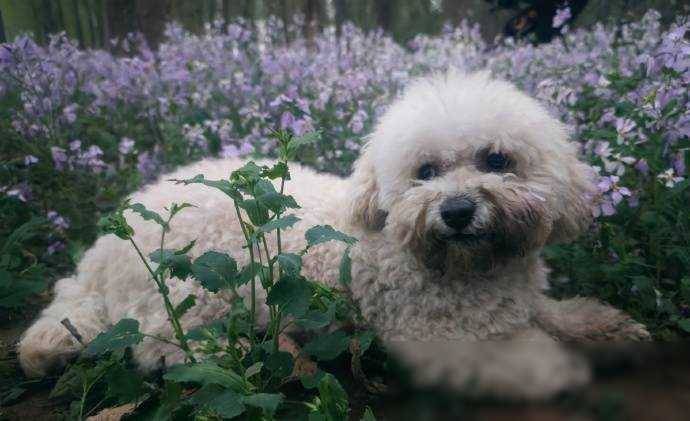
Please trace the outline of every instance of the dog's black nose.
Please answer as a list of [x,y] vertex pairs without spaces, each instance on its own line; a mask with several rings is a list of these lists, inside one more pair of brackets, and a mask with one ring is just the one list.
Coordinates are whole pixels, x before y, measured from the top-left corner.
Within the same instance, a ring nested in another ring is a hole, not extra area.
[[444,222],[450,227],[458,231],[463,230],[471,221],[474,215],[476,207],[476,203],[469,198],[461,196],[446,199],[441,203],[440,210],[441,216]]

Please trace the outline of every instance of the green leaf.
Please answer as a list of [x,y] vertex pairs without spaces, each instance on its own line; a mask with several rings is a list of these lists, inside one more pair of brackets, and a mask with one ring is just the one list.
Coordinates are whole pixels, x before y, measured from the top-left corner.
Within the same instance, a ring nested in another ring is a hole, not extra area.
[[178,250],[173,253],[177,255],[182,255],[188,253],[194,246],[196,242],[196,239],[191,241],[188,244],[181,249]]
[[318,387],[319,383],[327,373],[319,369],[315,373],[310,375],[304,375],[300,376],[300,381],[302,385],[305,389],[312,389]]
[[308,309],[312,291],[311,285],[303,279],[292,277],[283,277],[270,289],[266,301],[267,305],[277,305],[282,312],[290,314],[296,317],[300,317],[304,315]]
[[180,318],[190,309],[196,304],[196,296],[190,293],[186,298],[181,301],[174,309],[174,313],[175,317]]
[[4,255],[10,253],[13,249],[20,250],[22,245],[32,238],[40,234],[46,228],[48,223],[45,218],[33,217],[30,220],[13,229],[12,233],[4,239],[4,243],[0,253]]
[[273,377],[280,379],[286,378],[291,375],[294,367],[294,359],[290,353],[282,351],[278,351],[268,355],[265,366],[271,373]]
[[680,284],[680,289],[681,295],[686,302],[690,302],[690,278],[686,277],[681,279]]
[[242,402],[246,405],[251,406],[262,409],[264,413],[270,415],[274,414],[276,410],[283,400],[283,395],[281,394],[258,393],[251,395],[242,397]]
[[326,415],[321,412],[317,410],[316,412],[310,412],[308,415],[307,421],[335,421],[330,419],[326,416]]
[[312,247],[318,244],[334,240],[344,242],[349,245],[354,244],[357,240],[354,238],[334,229],[331,225],[319,225],[311,228],[306,231],[305,236],[309,247]]
[[320,381],[318,386],[319,396],[319,410],[326,415],[328,420],[341,420],[346,419],[349,411],[348,397],[345,391],[334,376],[327,373]]
[[294,209],[299,209],[300,207],[292,196],[288,195],[284,195],[277,192],[272,192],[270,193],[265,193],[258,197],[258,200],[265,206],[275,213],[281,213],[289,208]]
[[241,194],[234,185],[227,180],[208,180],[204,178],[204,175],[200,174],[192,178],[183,180],[175,179],[169,181],[174,181],[177,185],[181,183],[185,185],[194,184],[200,184],[217,189],[224,193],[230,197],[237,202],[241,202],[243,199]]
[[684,331],[690,333],[690,319],[682,319],[678,321],[678,326]]
[[225,333],[226,329],[225,322],[225,318],[217,320],[215,320],[209,323],[202,325],[189,329],[185,335],[185,339],[195,341],[210,340],[215,339],[221,337]]
[[244,285],[260,274],[262,270],[268,271],[268,267],[264,266],[257,262],[246,264],[243,268],[236,280],[238,286]]
[[370,407],[367,406],[363,415],[361,419],[361,421],[376,421],[376,419]]
[[259,232],[266,233],[270,232],[277,229],[286,229],[291,227],[301,219],[293,215],[288,215],[283,217],[273,220],[259,227],[257,231],[254,235],[256,236]]
[[192,263],[191,270],[193,275],[201,284],[206,289],[212,292],[216,292],[233,285],[237,274],[237,265],[234,259],[226,254],[213,251],[208,251],[199,257]]
[[246,369],[244,375],[246,379],[248,379],[260,373],[264,364],[261,362],[257,362]]
[[334,332],[318,336],[313,339],[303,347],[305,352],[321,361],[326,361],[334,359],[349,348],[349,337],[344,331],[339,330]]
[[350,246],[348,246],[344,252],[339,266],[339,281],[341,285],[350,285],[352,278],[351,272],[352,268],[352,263],[350,255]]
[[32,295],[43,291],[46,287],[45,274],[42,266],[37,265],[24,269],[21,273],[11,272],[0,268],[0,307],[9,308],[18,308],[24,306],[27,298]]
[[142,341],[143,336],[139,331],[139,321],[132,319],[122,319],[109,330],[101,333],[88,345],[85,351],[86,355],[95,356],[110,351],[121,349],[135,345]]
[[286,180],[290,178],[289,170],[287,164],[284,162],[280,161],[275,163],[272,167],[264,169],[262,173],[263,176],[272,179],[277,179],[285,177]]
[[133,229],[127,222],[120,209],[115,213],[104,217],[100,219],[98,224],[101,231],[108,234],[113,234],[122,239],[127,240],[131,238],[134,233]]
[[173,217],[182,210],[189,207],[195,207],[197,206],[185,202],[181,204],[173,203],[172,203],[170,208],[169,211],[171,219]]
[[269,217],[268,208],[264,205],[255,199],[247,199],[237,204],[240,208],[244,209],[251,223],[255,226],[260,226],[268,222]]
[[364,331],[359,331],[353,335],[352,340],[358,341],[359,345],[359,355],[363,355],[369,348],[375,337],[374,331],[366,330]]
[[248,386],[244,378],[231,370],[223,368],[212,362],[204,362],[195,364],[181,365],[176,365],[169,368],[167,373],[163,377],[164,379],[180,383],[188,382],[202,385],[216,384],[240,393],[248,392]]
[[282,253],[277,256],[277,260],[279,263],[282,270],[290,276],[297,276],[300,274],[302,262],[301,256],[291,253]]
[[20,387],[14,386],[0,393],[0,406],[6,406],[16,400],[24,394],[28,390]]
[[165,382],[165,385],[158,397],[156,405],[149,408],[144,407],[143,411],[138,409],[136,419],[143,419],[149,421],[169,421],[174,418],[179,407],[182,400],[182,388],[179,384],[171,382]]
[[251,161],[231,173],[231,180],[258,180],[261,176],[262,170],[255,162]]
[[242,396],[231,390],[227,390],[215,385],[205,385],[190,397],[189,402],[194,405],[202,407],[212,411],[217,415],[225,419],[237,417],[243,413],[246,409],[242,401]]
[[138,214],[145,220],[149,220],[155,222],[167,230],[169,228],[167,222],[157,213],[153,211],[147,209],[143,204],[139,203],[135,203],[128,206],[129,209]]
[[[191,272],[192,268],[191,258],[185,254],[179,254],[183,250],[178,251],[167,249],[160,250],[160,249],[149,254],[149,258],[154,262],[159,264],[158,271],[170,270],[170,275],[181,280],[185,280]],[[193,246],[193,242],[184,249],[188,247]]]
[[334,302],[330,302],[326,311],[316,310],[310,310],[301,318],[295,320],[297,324],[305,329],[313,330],[322,328],[332,323],[335,317],[336,305]]
[[107,393],[108,398],[115,398],[119,404],[133,402],[143,394],[143,378],[136,372],[125,369],[122,365],[119,364],[109,369],[106,373]]
[[246,411],[240,395],[230,390],[225,390],[216,397],[208,402],[205,406],[221,417],[228,419],[237,417]]
[[308,145],[318,142],[321,138],[321,133],[317,131],[313,132],[310,132],[298,137],[293,137],[288,144],[288,156],[291,160],[299,148]]

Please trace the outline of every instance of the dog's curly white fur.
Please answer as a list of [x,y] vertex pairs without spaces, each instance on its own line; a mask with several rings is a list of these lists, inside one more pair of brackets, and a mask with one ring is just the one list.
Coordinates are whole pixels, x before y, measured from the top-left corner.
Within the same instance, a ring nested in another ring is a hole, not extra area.
[[[294,166],[288,190],[301,205],[299,225],[284,234],[285,249],[300,249],[304,244],[304,230],[316,224],[330,224],[361,239],[351,251],[353,278],[348,290],[366,320],[417,373],[420,381],[438,381],[442,376],[458,387],[471,380],[478,389],[509,396],[543,397],[588,381],[588,366],[555,340],[647,339],[645,328],[617,310],[590,299],[580,298],[558,302],[544,295],[548,271],[539,255],[543,245],[572,239],[590,224],[590,201],[595,191],[588,166],[577,160],[575,146],[567,141],[567,130],[540,105],[507,82],[495,80],[483,73],[467,75],[452,72],[415,81],[385,114],[370,137],[349,180]],[[67,317],[87,341],[123,317],[138,319],[144,332],[172,338],[162,301],[131,245],[109,234],[99,239],[83,258],[73,276],[59,281],[55,287],[55,300],[21,339],[19,350],[21,364],[28,375],[41,375],[62,364],[81,347],[59,321]],[[165,180],[188,178],[201,173],[210,179],[223,178],[242,164],[239,160],[206,160],[181,169],[133,195],[132,200],[160,212],[173,201],[187,201],[199,207],[183,211],[173,222],[167,245],[174,249],[197,239],[193,255],[212,249],[225,251],[238,258],[244,257],[241,231],[227,197],[211,188],[175,185]],[[194,292],[198,304],[183,317],[183,324],[189,327],[216,320],[227,311],[227,293],[210,294],[190,279],[185,282],[169,280],[172,299],[177,302]],[[304,268],[308,277],[335,286],[342,246],[332,242],[315,247],[304,259]],[[168,364],[183,359],[178,349],[149,338],[135,348],[135,357],[143,369],[153,369],[164,355]],[[131,213],[126,216],[136,233],[135,240],[144,251],[158,248],[159,228]],[[443,204],[459,197],[472,207],[465,225],[450,224]],[[513,341],[499,346],[475,342],[496,339]],[[488,156],[499,157],[498,167],[486,167]],[[419,179],[419,169],[425,165],[434,171]]]

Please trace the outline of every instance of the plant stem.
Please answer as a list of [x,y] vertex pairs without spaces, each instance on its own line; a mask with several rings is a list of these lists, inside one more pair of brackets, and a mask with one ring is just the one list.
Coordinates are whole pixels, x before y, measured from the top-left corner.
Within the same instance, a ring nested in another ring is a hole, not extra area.
[[180,347],[186,354],[190,361],[195,362],[196,361],[188,345],[179,320],[175,317],[174,308],[168,297],[167,287],[162,279],[154,272],[141,251],[135,242],[132,237],[128,238],[148,270],[157,286],[164,300],[164,305],[175,334],[176,338],[180,343]]
[[[256,276],[252,276],[250,283],[251,283],[251,292],[250,315],[250,341],[254,344],[255,340],[254,336],[255,330],[256,306],[256,286],[255,284]],[[247,246],[249,250],[251,266],[254,266],[255,261],[252,243],[241,215],[240,209],[236,201],[233,201],[235,209],[245,240]]]

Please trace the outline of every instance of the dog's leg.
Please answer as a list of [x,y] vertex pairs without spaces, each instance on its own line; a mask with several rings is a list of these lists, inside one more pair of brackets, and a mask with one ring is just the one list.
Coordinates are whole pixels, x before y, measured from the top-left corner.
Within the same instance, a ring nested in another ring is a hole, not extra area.
[[[51,371],[62,367],[81,350],[82,345],[74,334],[79,334],[82,343],[87,343],[91,340],[100,332],[106,329],[109,323],[103,298],[100,294],[84,292],[76,279],[66,278],[57,282],[55,288],[55,298],[52,304],[44,310],[39,318],[23,335],[18,345],[19,360],[22,367],[27,376],[32,377],[43,376]],[[71,332],[61,323],[64,319],[68,319],[75,332]]]
[[635,321],[625,313],[610,306],[599,302],[595,299],[579,297],[561,301],[554,300],[544,296],[540,301],[536,317],[537,323],[547,332],[560,340],[571,341],[591,341],[612,340],[616,341],[627,340],[650,340],[650,335],[645,326]]
[[547,399],[561,392],[584,386],[590,380],[590,369],[585,359],[556,342],[539,330],[530,329],[510,340],[477,342],[461,341],[431,342],[391,342],[386,345],[411,370],[415,382],[421,385],[445,385],[463,393],[474,396],[488,395],[508,399]]

